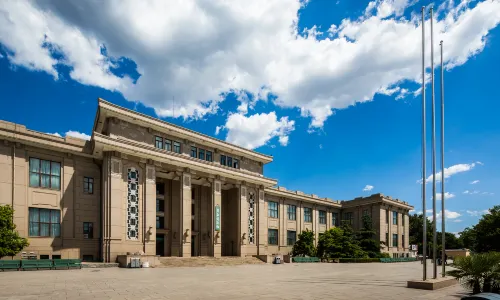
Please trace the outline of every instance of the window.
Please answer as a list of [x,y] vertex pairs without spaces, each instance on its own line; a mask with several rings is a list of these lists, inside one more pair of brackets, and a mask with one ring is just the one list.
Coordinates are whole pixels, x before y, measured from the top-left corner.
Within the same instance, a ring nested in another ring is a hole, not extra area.
[[61,255],[52,255],[52,259],[61,259]]
[[320,209],[319,214],[319,223],[322,224],[326,224],[326,211],[321,211]]
[[165,186],[163,182],[158,182],[156,185],[156,194],[159,195],[164,195],[165,193]]
[[59,162],[56,162],[34,158],[30,158],[30,187],[36,187],[47,188],[56,190],[60,190],[60,172],[61,166]]
[[164,227],[164,217],[157,216],[156,219],[156,229],[163,229]]
[[363,212],[363,216],[365,216],[369,215],[369,210],[368,209],[364,209]]
[[164,205],[165,201],[160,199],[156,199],[156,212],[164,212]]
[[274,218],[278,218],[278,203],[276,202],[269,201],[268,204],[268,217]]
[[84,177],[83,184],[83,192],[86,194],[93,194],[93,185],[94,179],[90,177]]
[[287,210],[288,220],[296,220],[296,206],[294,205],[288,205]]
[[402,225],[404,228],[405,224],[405,215],[402,215]]
[[295,244],[296,240],[296,231],[287,231],[287,245],[289,246],[293,246]]
[[196,158],[197,158],[197,147],[192,146],[191,149],[191,157]]
[[405,246],[405,237],[406,236],[402,235],[402,248],[406,247]]
[[158,136],[155,136],[155,147],[161,149],[163,149],[163,138]]
[[312,221],[312,209],[310,208],[304,207],[304,222],[306,222],[311,223]]
[[174,140],[173,144],[173,148],[174,152],[180,154],[181,152],[181,144],[179,142],[175,142]]
[[386,223],[389,224],[389,210],[386,210]]
[[165,150],[170,151],[172,151],[172,141],[167,139],[165,139]]
[[339,226],[339,221],[338,214],[337,212],[333,212],[332,215],[332,225],[335,226]]
[[398,247],[398,236],[397,234],[393,234],[392,241],[392,246],[394,247]]
[[199,149],[198,154],[198,158],[202,160],[205,160],[205,150],[203,149]]
[[398,215],[397,211],[393,211],[392,213],[393,217],[392,216],[393,220],[393,225],[397,225],[398,224],[397,219],[398,219]]
[[388,247],[389,245],[389,237],[388,232],[386,232],[385,237],[385,242]]
[[49,255],[40,255],[40,260],[42,260],[49,259]]
[[92,239],[93,237],[93,223],[91,222],[84,222],[83,225],[83,230],[84,238],[87,239]]
[[60,210],[44,209],[39,208],[35,208],[29,207],[29,236],[52,237],[60,237]]
[[224,166],[226,165],[226,156],[224,155],[220,155],[220,164]]
[[239,163],[238,159],[234,159],[233,162],[233,168],[239,169]]
[[353,213],[351,212],[346,212],[348,213],[344,213],[344,221],[348,224],[352,225],[353,221]]
[[93,255],[83,255],[82,260],[83,261],[90,262],[94,260],[93,257]]
[[268,244],[271,245],[278,245],[278,230],[276,229],[268,229]]
[[227,156],[227,165],[228,167],[232,167],[233,166],[232,163],[232,157]]
[[211,162],[213,161],[212,156],[212,152],[210,151],[206,151],[206,161],[210,161]]

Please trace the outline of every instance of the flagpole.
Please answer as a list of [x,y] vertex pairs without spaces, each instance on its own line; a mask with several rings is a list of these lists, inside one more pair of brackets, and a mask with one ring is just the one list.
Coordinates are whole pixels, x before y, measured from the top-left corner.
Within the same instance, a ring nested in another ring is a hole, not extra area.
[[432,107],[431,111],[432,131],[431,135],[432,137],[431,143],[432,153],[432,158],[433,188],[432,187],[433,200],[433,255],[432,259],[433,263],[433,278],[436,279],[437,277],[437,267],[436,263],[437,253],[437,238],[436,225],[437,221],[436,190],[436,150],[435,127],[435,92],[434,69],[434,55],[433,32],[433,6],[430,9],[431,33],[431,86],[432,92],[431,103]]
[[422,13],[422,92],[422,157],[422,196],[423,218],[423,280],[425,281],[427,277],[427,237],[426,214],[426,124],[425,91],[425,15],[425,7],[423,5],[421,15]]
[[441,195],[442,227],[442,263],[443,261],[442,268],[442,277],[445,277],[445,248],[446,250],[445,243],[445,187],[444,178],[444,77],[443,54],[443,41],[440,42],[441,62],[441,88],[440,86],[441,94],[441,171]]

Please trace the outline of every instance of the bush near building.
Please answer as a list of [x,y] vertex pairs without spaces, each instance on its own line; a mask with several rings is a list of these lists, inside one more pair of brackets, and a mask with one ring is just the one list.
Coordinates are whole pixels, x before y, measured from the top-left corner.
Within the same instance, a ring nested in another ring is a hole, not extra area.
[[312,231],[307,230],[303,231],[298,235],[298,239],[295,243],[293,247],[292,254],[294,256],[303,256],[301,257],[307,256],[312,257],[316,256],[316,248],[314,245],[314,239],[315,241],[314,232]]
[[26,238],[21,238],[16,230],[16,226],[13,222],[14,211],[11,206],[7,205],[1,206],[0,204],[0,258],[7,256],[14,256],[20,252],[21,252],[23,248],[27,247],[29,244]]

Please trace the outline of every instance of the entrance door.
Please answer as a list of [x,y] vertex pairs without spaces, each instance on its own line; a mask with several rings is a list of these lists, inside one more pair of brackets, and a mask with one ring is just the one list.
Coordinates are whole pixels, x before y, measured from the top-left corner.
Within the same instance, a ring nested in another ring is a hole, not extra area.
[[163,256],[165,256],[165,251],[164,253],[165,247],[165,235],[163,234],[157,234],[156,237],[156,255]]

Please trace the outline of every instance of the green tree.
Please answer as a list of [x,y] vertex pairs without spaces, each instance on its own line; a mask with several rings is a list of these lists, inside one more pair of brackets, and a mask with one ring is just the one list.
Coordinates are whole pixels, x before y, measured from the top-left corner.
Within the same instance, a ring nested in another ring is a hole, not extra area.
[[343,234],[341,238],[341,242],[343,257],[350,258],[363,258],[368,256],[363,250],[359,244],[359,242],[356,238],[353,230],[351,226],[348,222],[344,221],[341,227]]
[[26,238],[20,237],[18,233],[15,229],[16,227],[13,221],[13,217],[14,211],[10,205],[6,205],[4,206],[0,206],[0,258],[7,256],[14,256],[20,252],[21,252],[23,248],[28,246],[29,244]]
[[454,262],[454,270],[448,271],[447,275],[457,278],[462,285],[467,289],[472,290],[473,295],[482,292],[491,292],[496,290],[500,284],[500,253],[494,252],[490,252],[488,253],[483,253],[475,254],[465,257],[457,257]]
[[475,251],[480,253],[483,252],[496,251],[500,252],[500,206],[498,205],[490,209],[488,214],[483,215],[478,224],[473,227],[476,233],[474,249]]
[[[421,254],[423,253],[423,243],[422,245],[423,237],[423,230],[424,214],[414,214],[409,216],[409,241],[410,245],[418,245],[418,253]],[[426,217],[427,231],[427,240],[428,248],[432,249],[432,222]],[[428,251],[427,255],[431,258],[432,251]]]
[[343,230],[338,227],[334,227],[326,231],[319,236],[318,243],[317,252],[317,256],[323,258],[339,258],[344,257],[341,241],[343,236]]
[[365,251],[367,255],[371,258],[380,257],[380,242],[373,238],[376,234],[376,232],[373,228],[371,216],[365,214],[362,218],[362,228],[358,232],[358,238],[359,244],[363,251]]
[[472,228],[468,227],[458,234],[460,235],[459,239],[462,244],[464,248],[470,249],[474,249],[477,247],[475,246],[476,240],[476,231]]
[[315,241],[314,232],[312,231],[307,230],[303,231],[298,235],[298,239],[294,245],[292,251],[292,255],[295,256],[305,256],[314,257],[316,254],[316,249],[314,245],[314,239]]

